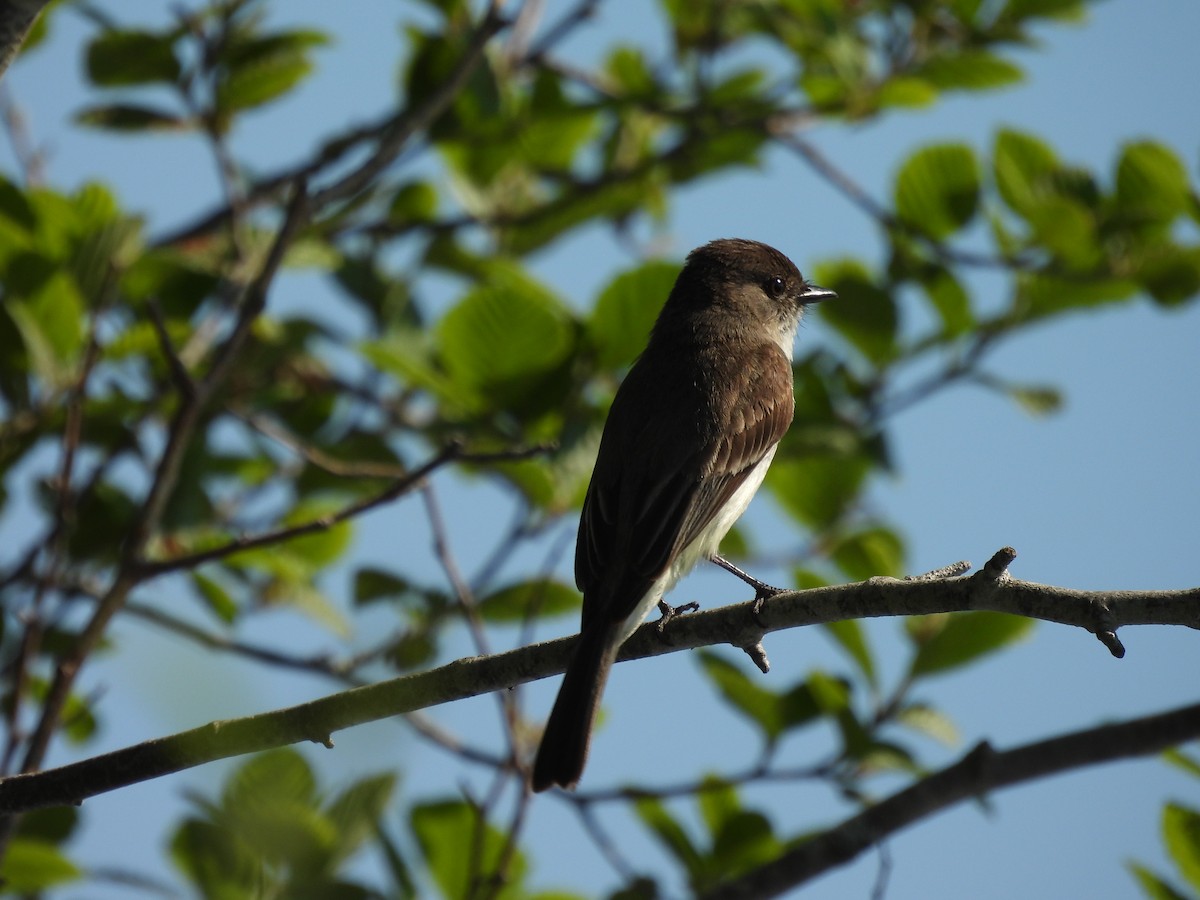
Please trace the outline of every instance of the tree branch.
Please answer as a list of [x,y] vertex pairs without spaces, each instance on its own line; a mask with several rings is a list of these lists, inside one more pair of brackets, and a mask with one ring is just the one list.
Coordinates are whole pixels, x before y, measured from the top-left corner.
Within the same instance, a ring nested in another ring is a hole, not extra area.
[[851,860],[880,841],[910,825],[965,800],[978,797],[990,791],[1092,765],[1156,753],[1200,735],[1200,703],[1153,715],[1070,733],[1005,751],[996,751],[983,741],[957,762],[805,842],[742,877],[727,882],[702,895],[706,900],[731,900],[777,896]]
[[[217,722],[43,772],[0,779],[0,815],[45,806],[78,803],[91,796],[217,760],[301,741],[312,741],[331,746],[330,734],[348,727],[534,681],[564,671],[576,640],[573,636],[490,656],[461,659],[436,669],[334,694],[305,704],[240,719]],[[768,600],[756,618],[752,601],[679,617],[667,628],[668,645],[653,622],[644,625],[624,644],[618,658],[621,662],[715,644],[748,645],[768,632],[852,618],[923,614],[986,609],[1078,626],[1094,633],[1115,631],[1119,626],[1137,624],[1181,625],[1200,629],[1200,588],[1175,591],[1079,591],[1011,579],[1004,568],[1015,553],[1007,548],[976,574],[940,580],[874,578],[864,582],[781,594]]]

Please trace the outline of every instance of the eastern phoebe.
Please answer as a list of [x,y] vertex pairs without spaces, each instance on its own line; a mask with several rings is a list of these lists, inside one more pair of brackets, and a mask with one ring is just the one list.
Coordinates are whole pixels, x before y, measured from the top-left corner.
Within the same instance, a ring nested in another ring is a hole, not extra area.
[[655,324],[647,346],[618,390],[607,419],[579,525],[575,562],[576,583],[583,593],[581,633],[544,732],[530,783],[539,792],[555,784],[573,788],[582,775],[595,713],[618,649],[681,576],[702,559],[717,559],[718,543],[750,503],[794,415],[792,346],[804,306],[836,295],[806,282],[795,265],[781,252],[755,241],[725,238],[692,251]]

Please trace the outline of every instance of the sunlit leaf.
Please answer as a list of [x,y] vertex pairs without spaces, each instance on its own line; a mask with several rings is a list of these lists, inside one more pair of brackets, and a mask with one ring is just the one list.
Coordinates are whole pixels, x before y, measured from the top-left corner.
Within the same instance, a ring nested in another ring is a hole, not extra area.
[[485,620],[497,622],[521,622],[533,616],[548,617],[578,610],[580,602],[579,592],[560,581],[539,578],[507,586],[488,595],[478,601],[478,612]]
[[944,238],[966,225],[974,216],[978,203],[980,184],[980,173],[974,153],[969,146],[962,144],[943,144],[926,147],[911,155],[897,174],[895,186],[895,201],[897,213],[906,224],[935,238]]
[[877,685],[877,678],[874,657],[867,640],[866,630],[859,620],[848,619],[824,624],[820,626],[850,657],[858,666],[872,686]]
[[82,871],[65,856],[57,846],[49,842],[15,837],[8,845],[3,861],[0,865],[0,873],[6,893],[14,895],[32,895],[81,878]]
[[1162,830],[1164,843],[1169,856],[1180,873],[1193,890],[1200,892],[1200,811],[1176,803],[1169,803],[1164,806],[1162,817]]
[[1170,220],[1186,210],[1191,191],[1187,171],[1174,152],[1160,143],[1149,141],[1129,143],[1123,149],[1116,171],[1116,200],[1125,211],[1135,211],[1143,215]]
[[882,362],[891,359],[897,351],[898,313],[894,298],[880,286],[861,262],[852,258],[818,264],[814,269],[813,276],[816,283],[836,291],[838,295],[837,299],[824,302],[817,308],[819,317],[833,327],[867,358],[875,362]]
[[989,611],[979,611],[953,614],[937,619],[941,626],[931,634],[917,636],[917,649],[910,665],[910,677],[917,677],[938,674],[972,663],[1028,636],[1033,628],[1034,620],[1019,616]]
[[[446,898],[469,897],[472,892],[472,867],[464,864],[463,848],[477,847],[475,859],[479,871],[492,871],[506,845],[506,836],[490,824],[478,820],[479,812],[459,799],[420,804],[412,809],[410,824],[434,881]],[[505,889],[498,893],[499,898],[518,897],[528,867],[524,855],[515,850],[507,860]]]
[[649,262],[633,270],[620,274],[602,290],[587,324],[587,333],[590,344],[596,350],[598,364],[604,367],[628,366],[645,347],[651,328],[679,273],[679,265],[663,262]]

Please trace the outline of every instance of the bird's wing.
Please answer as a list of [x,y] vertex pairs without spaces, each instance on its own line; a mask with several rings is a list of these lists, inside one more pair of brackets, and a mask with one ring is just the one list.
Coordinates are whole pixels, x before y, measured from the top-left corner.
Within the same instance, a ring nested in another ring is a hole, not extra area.
[[[712,396],[695,396],[695,386],[668,384],[669,376],[651,379],[635,365],[613,404],[581,518],[576,553],[576,581],[584,593],[584,628],[595,615],[611,621],[624,620],[636,607],[650,585],[703,530],[789,428],[793,413],[791,366],[776,345],[763,346],[756,366],[743,358],[728,373],[738,388],[725,396],[725,409],[714,409]],[[649,391],[662,398],[650,414],[623,401],[623,393]],[[769,402],[763,398],[786,398],[786,402]]]

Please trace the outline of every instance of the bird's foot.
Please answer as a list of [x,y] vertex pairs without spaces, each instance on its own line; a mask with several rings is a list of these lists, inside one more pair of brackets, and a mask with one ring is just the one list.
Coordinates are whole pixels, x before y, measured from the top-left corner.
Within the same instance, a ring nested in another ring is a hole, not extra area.
[[755,591],[755,598],[752,611],[757,618],[767,600],[785,591],[783,589],[772,586],[754,577],[722,557],[714,554],[711,561],[753,587]]
[[700,609],[699,603],[694,601],[686,603],[676,607],[673,607],[664,600],[659,600],[658,606],[661,616],[656,625],[657,630],[660,636],[664,634],[667,623],[678,616]]

